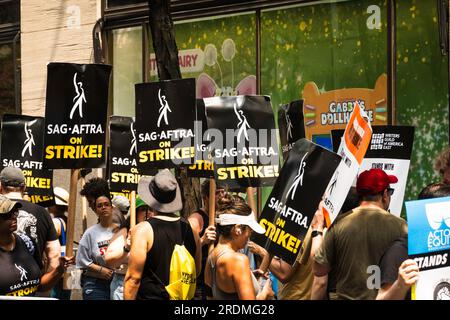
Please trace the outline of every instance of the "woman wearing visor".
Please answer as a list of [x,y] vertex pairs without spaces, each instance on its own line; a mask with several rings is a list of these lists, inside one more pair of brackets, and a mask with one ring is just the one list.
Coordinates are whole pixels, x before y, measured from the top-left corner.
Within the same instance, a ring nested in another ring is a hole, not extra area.
[[250,207],[234,196],[227,194],[218,201],[217,218],[216,220],[219,237],[219,242],[215,248],[208,257],[205,270],[205,278],[207,297],[219,300],[265,300],[273,297],[273,293],[270,280],[266,281],[264,286],[260,291],[258,283],[250,268],[250,264],[247,256],[239,252],[247,243],[251,235],[252,231],[262,234],[265,232],[264,228],[257,223],[255,216]]

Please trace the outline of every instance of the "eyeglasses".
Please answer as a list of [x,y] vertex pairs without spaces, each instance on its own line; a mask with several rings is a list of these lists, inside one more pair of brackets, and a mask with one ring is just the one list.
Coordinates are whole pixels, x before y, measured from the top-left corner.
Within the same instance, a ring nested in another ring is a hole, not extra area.
[[391,197],[393,194],[395,189],[391,188],[387,188],[388,193]]
[[17,218],[19,214],[18,210],[16,210],[9,212],[10,213],[2,214],[0,215],[0,219],[5,220],[3,221],[9,220],[15,218]]
[[112,205],[108,202],[103,202],[105,203],[100,203],[96,204],[96,208],[99,209],[103,208],[104,207],[109,207]]

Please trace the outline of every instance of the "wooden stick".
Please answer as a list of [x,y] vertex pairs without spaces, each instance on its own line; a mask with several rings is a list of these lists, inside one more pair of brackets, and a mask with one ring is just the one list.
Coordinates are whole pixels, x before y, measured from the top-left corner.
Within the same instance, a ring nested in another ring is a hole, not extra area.
[[78,179],[79,169],[72,169],[71,172],[70,188],[69,195],[69,199],[68,214],[67,223],[66,252],[66,256],[73,256],[73,245],[74,235],[75,217],[77,198],[77,185]]
[[[77,186],[79,173],[80,169],[71,169],[70,189],[69,194],[68,213],[66,230],[67,234],[66,239],[66,251],[65,256],[69,257],[73,256],[73,248],[75,220],[76,216],[75,215],[76,210]],[[70,273],[66,272],[63,279],[63,289],[71,289],[71,285],[69,282],[70,277]]]
[[263,191],[262,187],[258,187],[257,190],[257,210],[256,215],[257,213],[257,219],[259,220],[260,217],[262,212],[262,189]]
[[130,229],[136,225],[136,192],[137,191],[133,190],[130,195]]
[[[216,186],[214,178],[210,179],[209,190],[209,202],[208,206],[209,218],[209,226],[214,226],[215,224],[215,204],[216,204],[215,200]],[[214,248],[214,243],[210,243],[209,245],[208,252],[210,253]]]
[[247,200],[250,207],[254,213],[255,215],[255,219],[259,218],[258,217],[257,209],[254,197],[254,192],[252,188],[253,187],[248,187],[247,190]]
[[[85,196],[81,197],[81,203],[82,221],[82,229],[83,233],[86,231],[87,227],[87,200]],[[82,190],[85,184],[85,177],[81,177],[81,188]]]

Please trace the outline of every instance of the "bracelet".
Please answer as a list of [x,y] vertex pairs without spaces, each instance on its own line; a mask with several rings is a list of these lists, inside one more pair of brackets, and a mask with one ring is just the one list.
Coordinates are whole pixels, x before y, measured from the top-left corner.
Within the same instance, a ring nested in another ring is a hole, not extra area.
[[103,266],[100,266],[99,274],[100,272],[101,274]]

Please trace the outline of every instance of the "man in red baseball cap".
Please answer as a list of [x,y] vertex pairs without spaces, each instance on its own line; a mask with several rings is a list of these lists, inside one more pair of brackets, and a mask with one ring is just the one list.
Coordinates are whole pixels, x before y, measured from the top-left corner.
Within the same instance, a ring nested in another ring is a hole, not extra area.
[[376,299],[379,283],[369,267],[378,265],[386,249],[397,239],[407,234],[406,221],[387,212],[393,190],[389,185],[398,182],[397,177],[388,175],[381,169],[371,169],[361,173],[358,178],[356,187],[360,202],[359,206],[335,221],[325,236],[321,247],[314,257],[313,272],[316,277],[323,277],[333,270],[335,285],[335,292],[329,292],[330,299]]
[[360,174],[358,178],[356,187],[358,195],[367,201],[372,202],[382,201],[379,205],[383,210],[388,210],[390,204],[390,200],[394,190],[390,185],[398,182],[397,176],[391,175],[387,175],[386,172],[380,169],[372,169],[364,171]]

